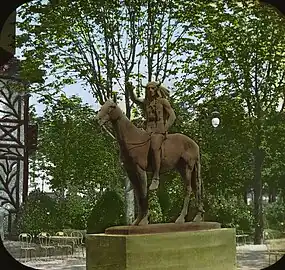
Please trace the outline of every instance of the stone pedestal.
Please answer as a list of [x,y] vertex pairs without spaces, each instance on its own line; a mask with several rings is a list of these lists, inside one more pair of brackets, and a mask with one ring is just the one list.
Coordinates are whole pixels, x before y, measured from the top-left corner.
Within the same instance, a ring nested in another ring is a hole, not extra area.
[[[189,269],[194,270],[232,270],[236,269],[236,252],[235,229],[227,228],[216,228],[221,226],[217,223],[203,222],[198,223],[193,222],[182,224],[157,224],[142,226],[122,226],[110,228],[106,230],[105,234],[86,234],[86,258],[87,270],[122,270],[127,269],[134,270],[145,269],[162,270],[166,269],[173,270],[185,270]],[[117,232],[121,234],[113,234]]]

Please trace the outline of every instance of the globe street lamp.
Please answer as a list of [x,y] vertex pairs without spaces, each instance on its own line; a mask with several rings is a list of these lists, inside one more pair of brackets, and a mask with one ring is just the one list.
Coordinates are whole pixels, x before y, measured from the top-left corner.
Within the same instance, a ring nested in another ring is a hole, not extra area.
[[216,128],[219,126],[220,122],[219,113],[216,108],[215,108],[213,112],[211,114],[211,122],[213,127]]

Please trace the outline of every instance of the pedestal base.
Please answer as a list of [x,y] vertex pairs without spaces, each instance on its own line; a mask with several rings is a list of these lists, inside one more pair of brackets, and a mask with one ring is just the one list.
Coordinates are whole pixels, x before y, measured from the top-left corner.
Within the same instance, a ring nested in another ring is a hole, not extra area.
[[[236,269],[236,252],[235,229],[229,228],[225,228],[197,230],[189,230],[190,224],[187,231],[182,231],[181,227],[185,229],[188,225],[182,224],[156,224],[145,226],[144,227],[150,226],[149,231],[156,229],[160,226],[165,228],[166,225],[170,228],[170,232],[135,234],[90,234],[86,235],[86,256],[87,270],[126,270],[124,269],[136,270],[151,269],[162,270],[166,269],[173,270],[189,269],[194,270],[224,270],[222,269],[232,270]],[[115,227],[108,229],[114,232]],[[134,226],[130,226],[130,230],[134,230]],[[141,230],[141,226],[137,226],[137,230]],[[120,226],[118,231],[123,230]]]
[[204,230],[221,228],[221,224],[216,222],[185,222],[187,223],[178,224],[174,223],[152,224],[140,226],[116,226],[108,228],[105,230],[105,234],[113,234],[117,235],[120,234],[124,235],[145,234],[162,233],[188,231]]

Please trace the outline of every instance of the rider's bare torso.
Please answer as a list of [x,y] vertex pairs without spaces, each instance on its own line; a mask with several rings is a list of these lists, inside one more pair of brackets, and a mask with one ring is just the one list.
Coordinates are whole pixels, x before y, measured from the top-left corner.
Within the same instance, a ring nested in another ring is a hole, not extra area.
[[150,104],[146,104],[146,131],[151,134],[156,133],[161,134],[165,134],[166,130],[165,123],[165,114],[163,104],[163,98],[158,98],[148,103]]

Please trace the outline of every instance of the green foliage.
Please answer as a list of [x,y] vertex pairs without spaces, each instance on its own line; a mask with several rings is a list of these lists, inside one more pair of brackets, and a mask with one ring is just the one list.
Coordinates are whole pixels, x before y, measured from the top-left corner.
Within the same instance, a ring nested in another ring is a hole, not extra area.
[[[52,188],[56,190],[74,189],[90,197],[96,196],[95,189],[99,187],[120,187],[123,174],[119,161],[119,153],[117,143],[103,133],[95,120],[95,111],[89,106],[82,104],[81,98],[74,96],[68,98],[63,95],[54,103],[48,103],[43,115],[40,119],[36,119],[39,124],[39,149],[34,161],[37,167],[35,171],[44,171],[51,178],[50,183]],[[30,167],[33,168],[33,163]]]
[[161,223],[162,221],[162,212],[158,197],[157,196],[156,192],[150,192],[149,195],[148,199],[149,205],[149,222],[152,224],[157,223]]
[[[36,85],[36,90],[58,89],[79,79],[88,85],[97,101],[101,102],[111,97],[114,89],[125,96],[127,110],[130,104],[128,94],[118,82],[121,78],[139,81],[153,77],[162,81],[166,78],[174,82],[175,90],[173,103],[178,117],[171,132],[181,132],[195,139],[202,148],[202,175],[205,186],[206,199],[213,203],[211,210],[213,218],[217,218],[226,226],[239,226],[246,229],[253,224],[247,208],[230,194],[243,194],[249,187],[261,192],[263,178],[269,188],[284,189],[285,150],[284,145],[284,116],[278,107],[280,98],[284,100],[284,61],[285,39],[283,20],[274,10],[258,5],[253,1],[180,1],[154,1],[142,2],[132,1],[119,6],[118,1],[78,1],[72,4],[68,0],[63,0],[59,8],[54,9],[38,0],[28,4],[18,13],[23,19],[18,26],[23,32],[17,38],[18,45],[24,47],[25,60],[23,64],[26,77],[30,74],[44,76],[44,81]],[[76,98],[68,99],[64,97],[54,105],[50,93],[45,92],[43,101],[49,108],[45,113],[41,131],[39,160],[52,177],[52,184],[55,189],[74,187],[96,200],[95,188],[119,186],[122,173],[118,164],[117,146],[99,132],[99,127],[91,123],[94,112],[81,104]],[[166,186],[166,193],[158,190],[159,208],[157,198],[151,198],[150,203],[155,208],[153,216],[156,220],[173,220],[182,206],[183,194],[178,178]],[[211,113],[216,107],[220,113],[221,123],[215,131],[211,126]],[[257,164],[256,150],[262,150],[265,154],[261,176]],[[46,168],[46,159],[57,166]],[[269,215],[270,222],[280,219]],[[50,74],[55,80],[46,80]]]
[[106,190],[97,200],[88,218],[87,227],[87,233],[104,233],[105,229],[112,226],[121,225],[125,225],[125,205],[121,195],[117,191],[111,190]]
[[74,229],[83,230],[87,228],[87,220],[92,208],[89,201],[86,197],[86,196],[82,198],[82,197],[72,193],[71,194],[67,194],[65,198],[62,200],[58,201],[58,210],[64,217],[65,222],[64,224],[64,228],[69,228]]
[[87,218],[89,215],[91,210],[87,199],[74,194],[67,195],[65,198],[55,198],[55,194],[49,195],[38,190],[36,190],[31,192],[22,206],[19,213],[19,221],[17,225],[17,230],[19,233],[24,232],[28,232],[36,235],[40,232],[45,231],[52,233],[55,233],[66,228],[84,230],[87,226]]
[[264,232],[264,238],[265,240],[269,239],[273,239],[284,238],[284,230],[280,231],[281,230],[265,229]]
[[275,202],[269,203],[265,205],[264,209],[265,215],[265,224],[268,229],[271,229],[281,231],[283,232],[285,228],[285,207],[284,202],[280,199],[279,199]]
[[160,205],[162,214],[162,222],[174,222],[179,215],[183,205],[184,195],[184,189],[182,180],[179,174],[174,172],[170,172],[161,176],[161,179],[159,188],[157,191],[158,201]]
[[46,194],[38,190],[37,190],[30,193],[26,200],[22,205],[19,212],[19,216],[18,227],[17,229],[19,233],[23,232],[27,232],[36,235],[42,231],[55,232],[59,229],[63,228],[65,215],[61,215],[63,214],[58,212],[56,201]]
[[222,195],[218,196],[208,195],[207,200],[207,205],[205,208],[206,213],[204,218],[208,221],[212,221],[221,223],[223,227],[234,227],[238,230],[247,231],[251,231],[253,227],[253,221],[254,221],[252,213],[252,207],[245,204],[243,200],[240,196],[230,195],[226,196]]
[[164,81],[166,77],[175,75],[178,71],[170,66],[175,63],[175,59],[179,58],[174,49],[178,46],[186,32],[183,25],[177,19],[176,13],[180,10],[180,0],[174,3],[152,1],[129,1],[121,4],[117,1],[76,1],[71,4],[69,0],[62,0],[58,8],[53,8],[43,1],[34,1],[24,5],[19,9],[18,14],[21,19],[17,23],[18,28],[21,32],[17,37],[17,47],[21,47],[25,58],[22,63],[26,79],[40,82],[33,85],[34,90],[45,92],[50,89],[60,90],[62,86],[73,83],[78,80],[83,80],[99,103],[103,102],[107,99],[112,97],[114,90],[125,96],[128,105],[129,99],[128,93],[124,93],[124,89],[121,85],[120,79],[131,80],[136,80],[139,85],[142,78],[149,80],[154,76],[156,80]]
[[[196,28],[188,30],[193,38],[184,44],[181,48],[187,55],[182,64],[184,63],[183,80],[177,81],[175,85],[178,89],[175,94],[180,106],[187,111],[196,110],[195,117],[199,123],[199,132],[202,136],[202,165],[205,169],[205,160],[208,166],[203,174],[206,190],[212,194],[220,189],[241,194],[249,188],[253,188],[255,195],[259,199],[254,202],[256,232],[255,243],[260,242],[262,234],[262,200],[263,176],[271,187],[281,186],[276,181],[281,178],[279,173],[284,167],[284,151],[276,149],[273,142],[282,141],[283,133],[280,128],[275,127],[281,118],[281,112],[284,108],[284,70],[285,64],[283,54],[285,49],[283,20],[276,11],[270,8],[258,5],[253,1],[217,1],[208,3],[203,10],[198,8],[197,13],[198,20],[192,21]],[[209,129],[211,114],[215,106],[219,108],[221,120],[221,125],[214,131]],[[191,20],[191,15],[186,12],[179,15],[185,19]],[[208,128],[203,127],[203,115],[206,116]],[[202,106],[209,111],[204,114],[199,110]],[[263,166],[263,153],[265,157],[266,167]],[[228,219],[227,224],[237,223]],[[280,111],[280,97],[283,104]]]

